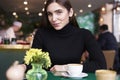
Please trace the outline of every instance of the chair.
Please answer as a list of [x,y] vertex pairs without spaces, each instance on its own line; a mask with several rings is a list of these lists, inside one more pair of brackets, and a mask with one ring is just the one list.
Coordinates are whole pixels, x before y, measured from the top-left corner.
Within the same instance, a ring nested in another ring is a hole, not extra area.
[[103,53],[105,57],[107,66],[107,69],[113,69],[114,60],[115,54],[115,50],[103,50]]

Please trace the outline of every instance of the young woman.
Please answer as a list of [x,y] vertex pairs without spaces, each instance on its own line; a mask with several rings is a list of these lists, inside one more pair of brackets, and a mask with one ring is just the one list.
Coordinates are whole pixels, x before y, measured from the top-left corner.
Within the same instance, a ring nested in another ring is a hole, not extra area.
[[32,47],[35,48],[43,49],[44,51],[48,51],[51,58],[52,64],[52,68],[49,70],[54,71],[59,71],[63,70],[63,66],[69,63],[80,63],[81,55],[82,57],[83,52],[87,50],[89,53],[89,60],[83,63],[83,72],[95,72],[96,69],[102,69],[106,68],[106,64],[104,56],[93,35],[92,35],[90,31],[84,29],[80,29],[77,24],[76,20],[74,16],[74,12],[72,7],[69,1],[67,0],[47,0],[47,4],[45,6],[45,11],[44,11],[42,19],[40,28],[37,31],[34,37]]

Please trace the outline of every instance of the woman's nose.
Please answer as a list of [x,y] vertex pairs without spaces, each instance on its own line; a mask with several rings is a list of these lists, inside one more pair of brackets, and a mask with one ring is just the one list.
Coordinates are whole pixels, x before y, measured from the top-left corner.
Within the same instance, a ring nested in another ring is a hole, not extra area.
[[57,20],[57,16],[55,15],[52,16],[52,21],[56,21]]

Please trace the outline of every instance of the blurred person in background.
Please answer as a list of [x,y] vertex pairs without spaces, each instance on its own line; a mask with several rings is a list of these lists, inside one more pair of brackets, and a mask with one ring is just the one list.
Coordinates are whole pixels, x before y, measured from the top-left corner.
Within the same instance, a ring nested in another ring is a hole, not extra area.
[[99,34],[97,40],[102,50],[115,50],[116,51],[114,63],[113,68],[114,69],[118,71],[119,67],[120,67],[119,58],[118,45],[117,41],[114,35],[113,36],[113,32],[112,34],[108,29],[108,25],[104,24],[100,26],[99,30]]
[[0,22],[0,26],[3,28],[0,30],[0,35],[3,39],[6,38],[10,39],[11,42],[12,38],[16,38],[17,37],[15,33],[19,31],[21,29],[22,25],[23,24],[19,21],[14,21],[12,26],[9,26],[7,22],[5,21],[7,20],[3,20]]

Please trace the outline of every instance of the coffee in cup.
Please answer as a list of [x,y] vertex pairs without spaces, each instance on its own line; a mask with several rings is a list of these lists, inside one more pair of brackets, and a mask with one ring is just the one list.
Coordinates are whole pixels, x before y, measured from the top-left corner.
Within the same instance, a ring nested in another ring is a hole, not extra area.
[[116,80],[116,73],[117,75],[116,71],[108,70],[96,70],[95,75],[96,73],[96,80]]
[[79,74],[81,74],[83,69],[83,65],[81,64],[67,64],[66,68],[67,66],[67,71],[70,76],[73,77],[77,77],[81,75]]

